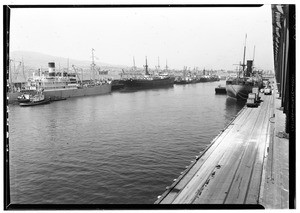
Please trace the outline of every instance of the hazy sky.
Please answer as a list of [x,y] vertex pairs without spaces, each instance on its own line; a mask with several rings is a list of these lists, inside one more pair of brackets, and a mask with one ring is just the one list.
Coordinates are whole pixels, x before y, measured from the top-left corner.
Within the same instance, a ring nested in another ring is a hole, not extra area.
[[11,36],[10,51],[31,51],[44,53],[56,56],[68,57],[72,59],[91,60],[91,48],[95,49],[99,62],[132,66],[134,55],[137,67],[143,65],[147,55],[150,68],[156,66],[158,58],[160,58],[160,67],[165,66],[166,59],[170,68],[180,69],[184,66],[211,69],[219,69],[234,70],[243,57],[243,48],[246,32],[247,34],[247,44],[246,59],[252,59],[255,44],[255,66],[262,69],[273,69],[272,35],[271,8],[270,4],[257,8],[144,8],[52,8],[47,9],[15,8],[11,9]]

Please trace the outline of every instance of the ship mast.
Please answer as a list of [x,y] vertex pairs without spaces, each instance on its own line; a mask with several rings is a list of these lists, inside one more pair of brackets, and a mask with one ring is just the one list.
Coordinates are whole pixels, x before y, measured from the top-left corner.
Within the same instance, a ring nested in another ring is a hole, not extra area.
[[254,45],[253,56],[253,61],[254,63],[255,53],[255,47]]
[[146,58],[146,65],[144,66],[145,68],[145,74],[148,75],[149,75],[147,61],[147,55]]
[[254,70],[254,64],[255,52],[255,46],[254,44],[253,57],[253,63],[252,66]]
[[135,59],[133,55],[133,70],[136,70]]
[[168,69],[167,61],[167,59],[166,62],[166,68],[165,66],[167,72]]
[[91,66],[93,78],[93,83],[95,80],[95,73],[94,69],[95,65],[94,60],[94,51],[95,51],[92,47],[92,62]]
[[24,79],[26,82],[25,69],[24,70],[24,65],[23,56],[22,58],[22,71]]
[[241,65],[242,67],[243,75],[244,77],[244,72],[246,64],[245,63],[245,59],[246,47],[246,43],[247,35],[246,33],[245,40],[244,49],[243,60],[243,64]]

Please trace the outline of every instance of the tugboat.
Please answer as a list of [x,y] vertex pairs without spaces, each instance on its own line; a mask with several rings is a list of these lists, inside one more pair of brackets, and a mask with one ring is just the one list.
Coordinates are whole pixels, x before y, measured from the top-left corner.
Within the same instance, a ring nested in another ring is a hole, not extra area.
[[17,99],[19,103],[23,103],[30,102],[30,95],[28,94],[23,94],[19,96],[18,97]]
[[18,96],[17,100],[19,103],[23,103],[30,102],[30,97],[36,93],[36,90],[21,90],[21,94],[22,95]]
[[45,99],[45,97],[42,90],[38,90],[40,91],[37,91],[35,95],[31,96],[29,99],[29,101],[24,102],[20,102],[19,105],[22,106],[32,106],[46,104],[50,102],[50,98]]
[[[253,70],[253,63],[254,59],[252,60],[247,60],[247,66],[245,63],[246,42],[246,40],[247,36],[246,34],[244,49],[243,64],[240,64],[240,67],[242,67],[242,71],[239,71],[238,76],[233,78],[229,77],[226,81],[226,92],[229,97],[234,98],[240,100],[247,100],[248,96],[248,94],[252,92],[252,88],[255,87],[261,88],[262,84],[262,79],[260,75],[258,74],[254,75]],[[247,67],[246,71],[245,67]]]
[[219,86],[215,88],[215,94],[227,94],[226,91],[226,87],[224,87],[220,85],[217,85]]

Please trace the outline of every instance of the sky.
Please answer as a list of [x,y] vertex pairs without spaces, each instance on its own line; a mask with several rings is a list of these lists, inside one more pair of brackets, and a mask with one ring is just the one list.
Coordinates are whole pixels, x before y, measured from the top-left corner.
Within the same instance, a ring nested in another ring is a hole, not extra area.
[[137,67],[144,66],[146,55],[150,69],[158,65],[158,56],[161,68],[166,65],[166,60],[170,69],[181,69],[185,66],[192,68],[197,67],[201,69],[216,69],[235,70],[238,63],[243,60],[243,46],[245,42],[245,37],[247,33],[246,48],[246,59],[252,59],[254,54],[254,45],[255,48],[254,66],[260,69],[273,70],[271,4],[256,8],[202,8],[198,7],[188,8],[66,8],[11,8],[10,35],[10,51],[29,51],[45,53],[50,55],[82,60],[91,60],[91,48],[95,49],[96,62],[132,66],[134,56]]

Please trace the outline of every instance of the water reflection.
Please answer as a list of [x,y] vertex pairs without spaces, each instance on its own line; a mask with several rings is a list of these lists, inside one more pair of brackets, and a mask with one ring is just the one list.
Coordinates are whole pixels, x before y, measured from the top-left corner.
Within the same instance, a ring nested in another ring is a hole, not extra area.
[[119,92],[124,93],[129,93],[143,91],[153,91],[168,90],[174,88],[174,85],[167,85],[169,86],[165,86],[157,88],[150,88],[152,87],[146,88],[141,88],[135,87],[129,88],[125,87],[124,89],[119,90]]
[[215,88],[220,82],[203,84],[185,85],[177,85],[173,87],[112,93],[108,95],[76,98],[50,104],[42,107],[22,108],[18,106],[12,106],[9,114],[10,124],[10,153],[12,202],[35,203],[90,203],[105,204],[109,203],[122,204],[143,203],[152,204],[158,195],[164,192],[165,186],[169,185],[171,180],[177,177],[194,156],[199,154],[236,114],[245,104],[223,96],[215,96]]
[[238,100],[233,98],[227,97],[225,104],[226,107],[225,108],[226,111],[225,116],[226,120],[230,120],[245,106],[246,102],[247,101],[242,100]]

